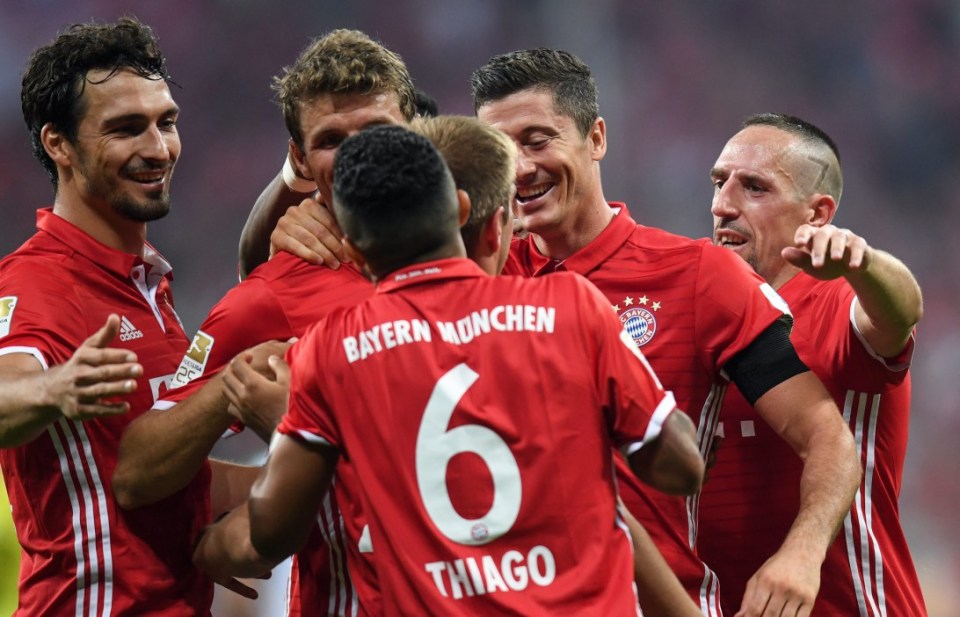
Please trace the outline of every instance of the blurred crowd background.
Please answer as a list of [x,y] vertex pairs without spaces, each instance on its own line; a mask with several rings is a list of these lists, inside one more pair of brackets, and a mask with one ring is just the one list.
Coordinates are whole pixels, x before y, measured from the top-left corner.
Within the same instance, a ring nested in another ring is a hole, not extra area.
[[[743,118],[758,111],[779,111],[798,115],[824,128],[840,145],[846,179],[838,222],[902,258],[914,270],[924,290],[926,312],[919,329],[913,372],[913,420],[901,501],[903,518],[932,616],[948,617],[960,606],[960,537],[956,525],[960,502],[960,448],[955,447],[960,428],[960,188],[960,4],[952,0],[915,0],[768,2],[760,0],[654,3],[625,0],[356,0],[349,2],[286,0],[168,0],[161,2],[121,2],[117,0],[4,0],[0,12],[0,255],[12,251],[34,231],[35,209],[52,204],[51,185],[32,156],[19,105],[20,76],[29,53],[70,23],[133,14],[155,27],[178,85],[172,93],[183,110],[179,125],[183,149],[173,185],[173,213],[150,227],[150,239],[175,265],[177,309],[190,336],[209,309],[236,281],[236,246],[246,214],[265,183],[281,169],[287,134],[269,88],[270,79],[315,36],[338,27],[358,27],[403,56],[419,86],[436,98],[443,113],[472,114],[468,83],[470,72],[496,53],[537,46],[561,47],[580,55],[595,71],[610,147],[602,166],[607,199],[625,200],[637,221],[698,238],[711,230],[709,167]],[[13,610],[17,549],[9,520],[0,520],[0,611]],[[219,598],[218,615],[274,615],[279,609]]]

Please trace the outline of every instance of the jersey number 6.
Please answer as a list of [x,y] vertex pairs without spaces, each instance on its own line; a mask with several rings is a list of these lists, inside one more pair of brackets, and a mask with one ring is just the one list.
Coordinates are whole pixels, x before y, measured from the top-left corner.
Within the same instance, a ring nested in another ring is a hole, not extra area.
[[[521,479],[518,465],[506,442],[493,430],[476,424],[464,425],[448,430],[451,418],[461,398],[480,376],[462,362],[442,376],[435,386],[425,409],[418,432],[416,447],[416,471],[419,490],[427,513],[440,532],[452,541],[466,545],[482,545],[492,541],[508,532],[516,520],[521,504]],[[493,480],[493,503],[485,515],[476,519],[463,518],[454,508],[446,485],[446,470],[451,459],[463,452],[471,452],[480,457],[488,468]]]

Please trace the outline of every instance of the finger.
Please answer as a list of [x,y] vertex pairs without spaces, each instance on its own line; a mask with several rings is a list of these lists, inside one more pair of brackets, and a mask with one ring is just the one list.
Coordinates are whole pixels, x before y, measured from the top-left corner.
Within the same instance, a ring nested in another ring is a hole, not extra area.
[[283,358],[279,356],[272,356],[267,360],[276,377],[277,383],[285,385],[285,386],[289,384],[290,374],[290,370],[289,366]]
[[87,402],[92,402],[102,398],[114,397],[127,395],[133,392],[137,389],[137,384],[136,380],[130,379],[124,379],[117,381],[97,381],[89,385],[78,388],[77,393],[77,399]]
[[810,270],[812,267],[812,259],[810,253],[806,250],[802,248],[786,247],[781,252],[781,256],[787,261],[793,265],[806,271]]
[[840,230],[830,238],[830,256],[833,261],[841,261],[848,247],[848,243],[851,238],[846,230]]
[[137,358],[135,353],[129,350],[114,348],[79,347],[74,356],[78,363],[90,366],[95,366],[116,365],[125,364],[139,367],[140,372],[137,376],[142,373],[142,365],[136,364]]
[[344,235],[337,222],[328,208],[317,200],[312,198],[307,198],[302,201],[300,205],[303,213],[328,230],[339,239],[342,239]]
[[129,391],[134,391],[136,384],[134,380],[142,375],[143,369],[139,363],[124,363],[122,364],[111,364],[84,366],[77,369],[75,380],[76,385],[82,388],[102,383],[107,384],[129,380],[133,382],[133,386]]
[[782,611],[778,614],[784,617],[797,617],[800,613],[802,605],[802,600],[798,597],[791,597],[785,602]]
[[106,416],[120,415],[128,412],[130,408],[130,404],[126,402],[110,403],[101,402],[99,403],[80,403],[72,414],[64,414],[72,419],[81,420]]
[[221,586],[248,599],[258,599],[258,592],[253,588],[242,583],[238,580],[234,578],[230,578],[224,581],[217,581]]
[[796,231],[794,240],[795,246],[799,248],[807,246],[816,230],[816,228],[808,224],[802,224]]
[[752,581],[749,582],[743,599],[743,603],[740,610],[737,614],[739,616],[750,617],[763,615],[771,596],[769,591],[761,591],[758,585]]
[[849,267],[853,270],[861,268],[865,263],[868,246],[866,240],[861,237],[853,235],[848,245],[848,248],[850,252]]
[[812,266],[820,268],[824,265],[830,242],[831,235],[826,233],[817,233],[812,236],[808,244],[811,255]]
[[314,199],[310,198],[301,202],[301,209],[305,216],[309,218],[314,225],[307,225],[312,230],[324,246],[333,253],[340,262],[346,263],[351,261],[343,244],[344,234],[327,206]]
[[85,347],[104,348],[119,335],[120,319],[117,314],[112,313],[108,316],[104,325],[99,330],[89,337],[82,343],[81,347]]
[[[330,268],[336,268],[340,266],[337,254],[343,254],[343,244],[340,240],[340,236],[325,227],[312,218],[304,215],[296,208],[292,208],[277,222],[277,226],[270,238],[273,243],[273,235],[277,236],[277,248],[292,253],[300,258],[312,262],[310,255],[301,253],[310,253],[321,256],[325,265]],[[286,248],[282,242],[290,245]]]
[[223,372],[222,382],[223,384],[223,392],[230,402],[239,408],[243,408],[240,404],[243,398],[245,387],[241,379],[236,374],[235,366],[243,364],[238,362],[231,362],[228,366],[227,370]]

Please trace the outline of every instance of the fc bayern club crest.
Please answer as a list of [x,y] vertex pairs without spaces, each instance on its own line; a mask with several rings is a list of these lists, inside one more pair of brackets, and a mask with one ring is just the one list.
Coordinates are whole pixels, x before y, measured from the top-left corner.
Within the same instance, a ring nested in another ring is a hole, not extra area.
[[641,306],[629,308],[619,314],[619,318],[623,326],[640,348],[648,343],[655,336],[657,329],[657,322],[652,312]]

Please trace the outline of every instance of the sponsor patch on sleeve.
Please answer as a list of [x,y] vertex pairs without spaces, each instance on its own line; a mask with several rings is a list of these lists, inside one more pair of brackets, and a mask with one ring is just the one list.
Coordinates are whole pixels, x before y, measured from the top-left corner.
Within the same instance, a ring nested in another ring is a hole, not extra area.
[[18,299],[16,296],[0,297],[0,337],[4,337],[9,334],[14,312]]
[[182,360],[171,384],[171,389],[185,385],[203,374],[207,364],[215,339],[199,329],[190,346]]

